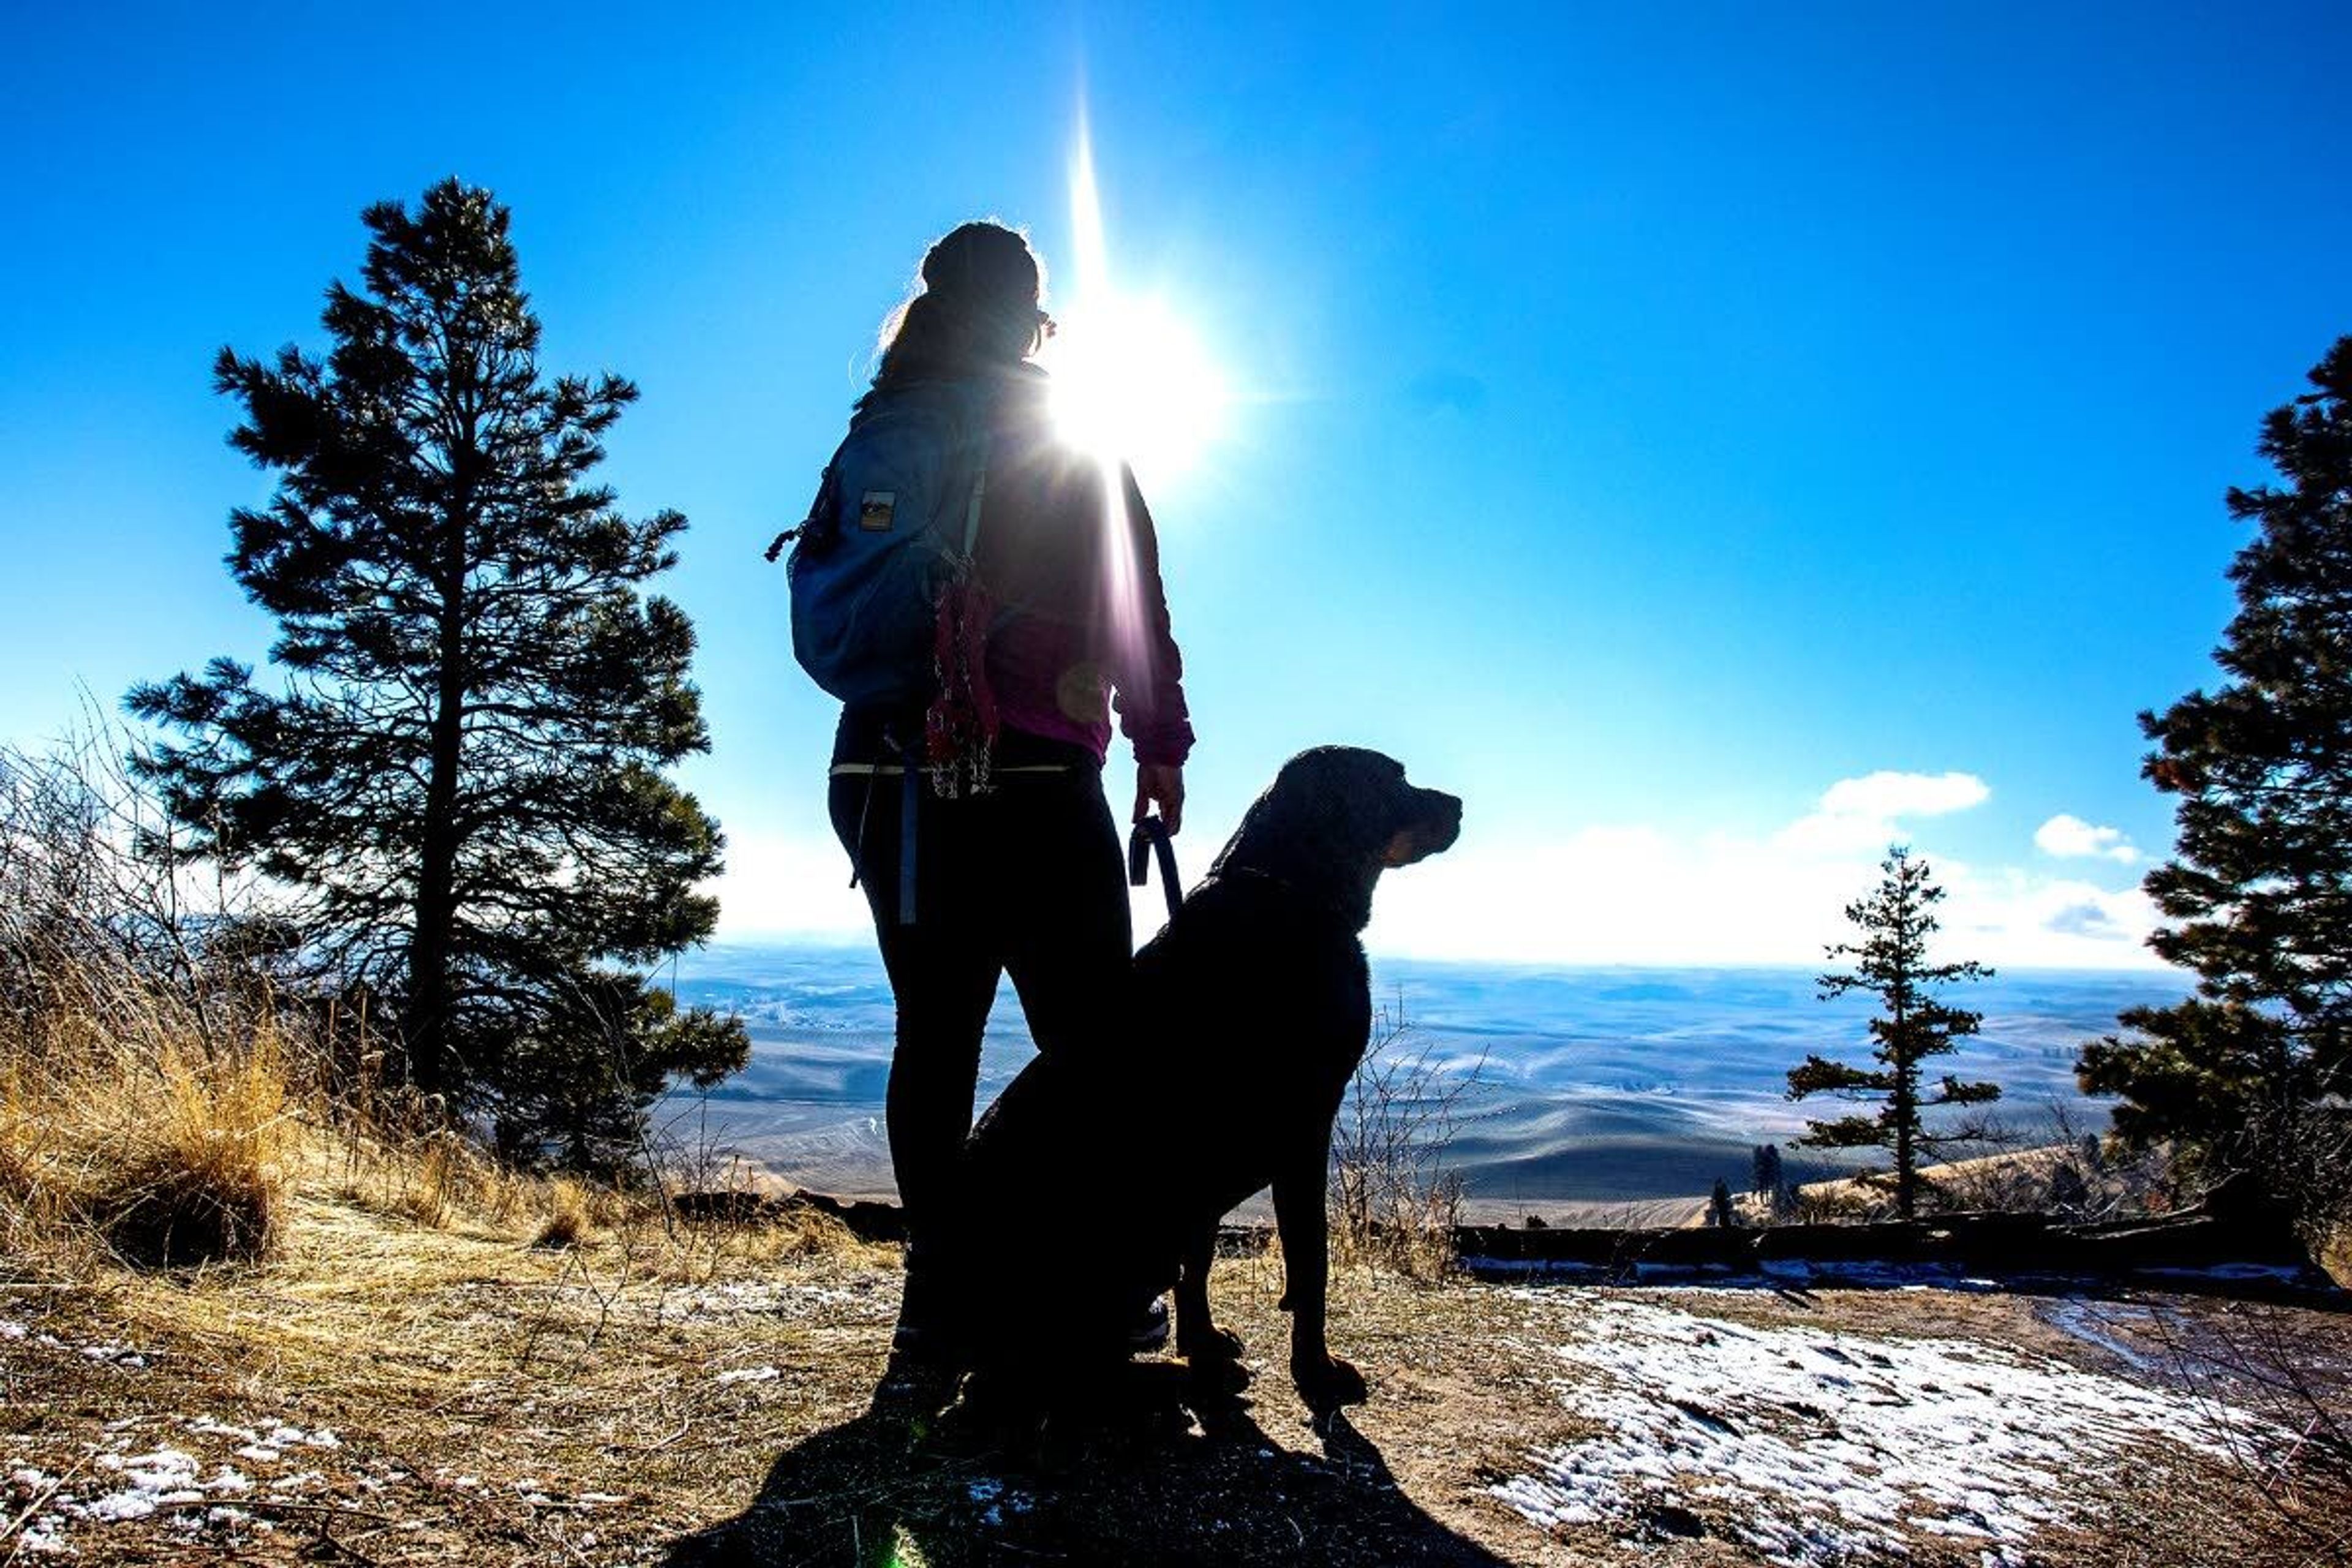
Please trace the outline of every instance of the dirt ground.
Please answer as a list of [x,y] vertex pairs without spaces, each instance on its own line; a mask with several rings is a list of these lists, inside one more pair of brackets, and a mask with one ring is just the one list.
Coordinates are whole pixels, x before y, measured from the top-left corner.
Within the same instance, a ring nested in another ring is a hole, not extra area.
[[[1336,1281],[1331,1341],[1371,1376],[1371,1402],[1330,1422],[1312,1422],[1287,1384],[1278,1262],[1237,1256],[1216,1271],[1218,1310],[1249,1345],[1255,1383],[1240,1401],[1188,1397],[1178,1363],[1143,1361],[1092,1410],[1009,1442],[937,1389],[885,1377],[898,1280],[893,1252],[843,1241],[793,1251],[748,1237],[606,1237],[570,1251],[540,1250],[491,1229],[431,1229],[347,1202],[304,1197],[281,1258],[264,1267],[164,1279],[102,1269],[64,1280],[17,1268],[0,1289],[0,1562],[558,1564],[1394,1563],[1660,1564],[1903,1561],[1921,1566],[2329,1563],[2327,1500],[2292,1489],[2248,1451],[2117,1440],[2068,1464],[2069,1496],[2024,1545],[1904,1531],[1900,1550],[1760,1545],[1749,1504],[1723,1488],[1633,1491],[1601,1517],[1541,1520],[1504,1495],[1546,1455],[1574,1455],[1610,1422],[1592,1368],[1556,1352],[1585,1324],[1701,1322],[1700,1341],[1727,1333],[1878,1336],[1997,1346],[1991,1359],[2158,1383],[2187,1335],[2231,1332],[2226,1306],[2096,1302],[2080,1311],[2029,1297],[1930,1290],[1663,1292],[1458,1283],[1431,1287],[1355,1270]],[[2263,1320],[2282,1333],[2342,1337],[2343,1319],[2317,1311]],[[2219,1371],[2205,1395],[2263,1397]],[[1732,1418],[1688,1394],[1666,1394],[1721,1428]]]

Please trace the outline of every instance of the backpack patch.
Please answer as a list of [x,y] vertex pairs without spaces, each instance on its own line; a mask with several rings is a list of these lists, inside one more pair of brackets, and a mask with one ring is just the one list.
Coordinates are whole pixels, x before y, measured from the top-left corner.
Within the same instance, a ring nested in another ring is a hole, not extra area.
[[897,389],[859,414],[834,456],[787,563],[794,656],[822,689],[845,704],[922,707],[938,694],[940,684],[935,642],[940,598],[949,584],[967,576],[985,474],[988,412],[983,390],[965,384],[931,381]]

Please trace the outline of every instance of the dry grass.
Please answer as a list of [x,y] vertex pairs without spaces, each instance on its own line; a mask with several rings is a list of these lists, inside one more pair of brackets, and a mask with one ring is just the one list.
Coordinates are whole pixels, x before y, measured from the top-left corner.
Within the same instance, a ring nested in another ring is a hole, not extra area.
[[[383,1079],[383,1037],[363,987],[351,1005],[300,1005],[275,984],[285,926],[261,889],[199,882],[172,853],[156,806],[121,762],[135,739],[98,722],[47,757],[0,750],[0,1245],[47,1276],[82,1275],[111,1264],[174,1268],[268,1262],[283,1236],[288,1205],[298,1190],[409,1226],[518,1238],[562,1255],[618,1246],[629,1269],[675,1282],[702,1278],[731,1258],[819,1256],[846,1244],[846,1232],[821,1215],[801,1215],[780,1226],[682,1226],[669,1210],[657,1170],[651,1184],[627,1192],[571,1177],[545,1178],[499,1164],[437,1105]],[[706,1187],[719,1164],[709,1149],[670,1151],[679,1178]]]
[[2341,1287],[2352,1290],[2352,1222],[2341,1222],[2331,1227],[2322,1238],[2317,1252],[2317,1261]]
[[22,1251],[102,1252],[128,1263],[165,1267],[257,1258],[267,1252],[282,1222],[289,1143],[295,1131],[283,1042],[265,1026],[231,1043],[211,1039],[168,1018],[149,1017],[133,1032],[104,1032],[86,1015],[51,1020],[37,1040],[18,1039],[0,1068],[0,1226]]
[[0,1228],[15,1254],[85,1267],[101,1259],[168,1267],[259,1258],[281,1226],[294,1103],[312,1054],[306,1037],[288,1030],[244,942],[234,900],[219,886],[201,910],[185,871],[164,848],[134,854],[134,843],[156,823],[152,806],[122,773],[119,734],[100,729],[45,759],[0,752]]
[[588,1235],[591,1224],[587,1196],[577,1181],[569,1177],[549,1183],[547,1214],[531,1245],[540,1248],[562,1249],[578,1247]]
[[[2048,1146],[1981,1155],[1925,1167],[1919,1173],[1922,1211],[2000,1205],[1985,1201],[1987,1194],[2046,1190],[2053,1173],[2068,1164],[2076,1155],[2066,1146]],[[1865,1176],[1833,1178],[1805,1184],[1795,1190],[1798,1215],[1812,1219],[1844,1220],[1883,1217],[1894,1212],[1891,1177]],[[1746,1209],[1758,1210],[1754,1194],[1746,1194]]]
[[[1920,1169],[1920,1213],[1956,1212],[2043,1213],[2078,1219],[2095,1219],[2162,1209],[2170,1151],[2107,1152],[2094,1140],[2069,1137],[2061,1142],[1954,1159]],[[1893,1178],[1883,1173],[1822,1180],[1795,1189],[1792,1217],[1803,1223],[1833,1223],[1892,1217],[1894,1211]],[[1747,1194],[1735,1200],[1745,1224],[1767,1223],[1769,1205],[1765,1194]]]

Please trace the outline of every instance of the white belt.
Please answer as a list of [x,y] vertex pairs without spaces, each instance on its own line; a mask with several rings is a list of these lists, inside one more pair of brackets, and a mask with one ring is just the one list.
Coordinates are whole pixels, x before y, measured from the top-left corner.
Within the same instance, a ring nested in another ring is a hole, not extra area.
[[[902,763],[833,763],[828,776],[836,777],[903,776],[908,770]],[[1074,771],[1076,764],[1034,764],[1013,766],[996,766],[990,769],[991,775],[1061,773]],[[919,767],[918,772],[929,771]]]

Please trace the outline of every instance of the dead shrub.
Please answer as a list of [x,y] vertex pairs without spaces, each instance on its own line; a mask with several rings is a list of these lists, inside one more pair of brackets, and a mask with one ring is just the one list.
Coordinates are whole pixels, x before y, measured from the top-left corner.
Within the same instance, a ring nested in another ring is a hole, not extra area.
[[2296,1119],[2282,1183],[2300,1231],[2315,1260],[2340,1285],[2352,1289],[2352,1105],[2338,1097],[2305,1109]]
[[742,1238],[745,1250],[766,1259],[793,1259],[843,1256],[867,1246],[841,1219],[808,1205],[790,1205],[761,1229]]
[[2316,1261],[2340,1287],[2352,1290],[2352,1221],[2339,1221],[2322,1235],[2317,1247]]
[[201,905],[168,855],[133,855],[131,843],[153,816],[112,758],[110,731],[41,758],[0,752],[0,1212],[15,1249],[108,1255],[133,1264],[173,1266],[259,1257],[281,1224],[291,1075],[300,1047],[283,1031],[266,977],[254,968],[236,911],[220,898]]
[[0,1250],[59,1269],[108,1261],[163,1268],[263,1258],[282,1233],[298,1176],[352,1205],[433,1229],[486,1222],[514,1238],[572,1249],[615,1240],[624,1268],[686,1277],[709,1270],[722,1251],[783,1257],[832,1250],[838,1227],[810,1215],[725,1247],[676,1227],[661,1193],[530,1174],[499,1163],[442,1101],[393,1080],[382,995],[370,982],[318,972],[300,951],[301,912],[268,889],[176,857],[163,815],[123,761],[139,739],[94,719],[86,732],[42,757],[0,748]]
[[586,1237],[591,1227],[591,1196],[584,1184],[575,1178],[563,1176],[546,1183],[546,1215],[531,1245],[540,1248],[564,1249],[579,1246]]
[[1340,1263],[1389,1268],[1414,1280],[1433,1280],[1450,1272],[1455,1260],[1454,1232],[1461,1219],[1462,1179],[1444,1163],[1468,1096],[1477,1086],[1485,1058],[1465,1068],[1437,1058],[1433,1042],[1414,1042],[1401,1005],[1381,1010],[1335,1122],[1330,1178],[1333,1247]]
[[36,1068],[19,1065],[7,1078],[0,1117],[0,1191],[26,1232],[68,1247],[94,1245],[124,1262],[152,1268],[254,1259],[266,1254],[280,1226],[289,1178],[285,1157],[291,1130],[281,1052],[266,1031],[232,1049],[208,1053],[185,1037],[170,1037],[144,1052],[86,1038],[73,1058],[54,1051]]
[[2352,1374],[2334,1324],[2319,1314],[2263,1303],[2237,1302],[2207,1310],[2157,1310],[2148,1320],[2173,1383],[2192,1396],[2204,1413],[2204,1435],[2227,1458],[2261,1505],[2250,1523],[2281,1561],[2319,1565],[2352,1565]]

